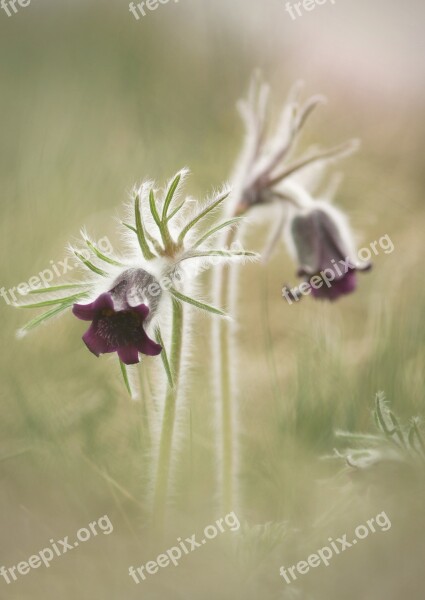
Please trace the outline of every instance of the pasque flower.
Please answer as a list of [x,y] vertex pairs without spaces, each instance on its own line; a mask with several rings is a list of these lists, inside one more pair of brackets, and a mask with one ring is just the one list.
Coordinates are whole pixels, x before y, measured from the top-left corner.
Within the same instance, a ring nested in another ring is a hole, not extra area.
[[332,148],[313,147],[294,159],[293,154],[299,141],[303,129],[310,116],[319,105],[326,103],[326,98],[321,95],[313,95],[303,105],[299,99],[302,82],[298,82],[293,86],[281,111],[280,118],[273,133],[268,132],[269,86],[261,81],[258,75],[253,78],[247,99],[239,100],[238,107],[245,126],[245,142],[237,163],[233,178],[233,206],[228,208],[236,215],[240,215],[257,206],[265,205],[278,200],[292,201],[285,187],[288,180],[296,179],[301,172],[308,173],[309,179],[314,179],[317,171],[325,165],[350,155],[358,148],[358,140],[353,139]]
[[[158,300],[156,296],[152,296],[149,292],[156,280],[142,269],[128,269],[116,280],[112,289],[99,295],[94,301],[88,304],[74,304],[72,311],[78,319],[93,322],[82,338],[89,350],[98,357],[100,354],[116,352],[123,363],[129,365],[139,363],[139,353],[151,356],[155,356],[161,353],[162,347],[147,336],[144,328],[152,315],[152,311],[147,304],[158,306]],[[149,294],[151,302],[146,299]],[[144,298],[144,302],[139,301]]]
[[[288,219],[286,234],[287,246],[299,265],[297,274],[311,283],[312,297],[334,301],[341,296],[353,292],[356,288],[356,272],[370,269],[370,263],[362,263],[357,259],[351,232],[345,217],[341,212],[334,207],[324,202],[314,202],[312,199],[310,207],[302,211],[293,210],[292,217]],[[296,287],[289,291],[291,296],[296,298],[300,295]]]
[[[18,305],[23,308],[49,307],[47,311],[29,322],[19,333],[23,335],[44,322],[71,308],[74,315],[81,320],[91,321],[91,325],[84,335],[83,340],[90,351],[97,356],[116,352],[123,364],[130,365],[139,362],[140,354],[155,356],[161,353],[161,340],[160,323],[167,310],[171,313],[170,305],[185,303],[213,314],[224,316],[224,312],[200,300],[183,293],[197,273],[210,265],[256,256],[255,253],[212,247],[211,242],[222,229],[235,226],[237,220],[229,220],[215,226],[202,227],[205,221],[219,208],[229,195],[229,191],[224,189],[202,204],[188,198],[181,200],[181,187],[189,171],[182,169],[168,184],[164,190],[158,190],[153,182],[148,181],[133,189],[131,201],[127,207],[128,218],[123,222],[126,246],[121,256],[104,255],[84,231],[83,238],[90,256],[72,247],[71,251],[91,275],[85,281],[58,285],[30,291],[31,294],[41,294],[48,298],[40,302]],[[150,329],[155,333],[156,341],[150,338]],[[163,356],[163,362],[167,365],[167,358]]]
[[[317,106],[327,101],[322,95],[311,96],[303,105],[299,100],[301,85],[298,81],[291,90],[287,101],[282,108],[280,120],[273,135],[268,134],[268,105],[269,87],[254,76],[248,98],[239,102],[239,107],[246,129],[245,143],[235,170],[233,204],[230,208],[233,215],[243,214],[256,207],[268,206],[270,221],[272,225],[268,242],[263,254],[263,260],[267,259],[282,238],[285,231],[287,244],[299,266],[298,275],[307,278],[318,276],[324,271],[332,277],[332,285],[324,285],[325,281],[312,289],[313,297],[334,300],[356,289],[356,271],[368,269],[371,265],[361,264],[356,257],[350,228],[344,214],[328,202],[313,198],[326,173],[326,168],[337,160],[349,156],[359,148],[359,141],[354,139],[333,148],[322,150],[314,147],[296,159],[292,157],[304,125]],[[332,200],[338,186],[339,178],[333,178],[320,198]],[[292,289],[293,296],[297,297],[298,289]]]
[[[270,235],[262,258],[264,262],[282,239],[284,230],[291,210],[300,212],[313,203],[311,195],[323,177],[326,166],[353,153],[359,145],[356,139],[332,148],[313,147],[296,156],[297,146],[306,122],[317,106],[324,103],[327,99],[320,95],[313,96],[304,103],[299,101],[301,86],[298,82],[291,90],[287,101],[282,108],[280,118],[274,130],[270,128],[269,111],[269,88],[258,75],[253,77],[247,99],[240,100],[238,107],[245,127],[245,139],[233,173],[232,182],[232,200],[227,206],[227,215],[234,218],[247,213],[254,213],[246,226],[253,228],[267,221],[270,225]],[[235,331],[225,322],[217,321],[215,325],[215,337],[217,348],[214,353],[215,368],[214,377],[223,383],[217,389],[218,401],[220,405],[223,436],[221,459],[223,490],[223,509],[227,510],[234,506],[234,493],[236,488],[234,451],[231,440],[236,437],[237,421],[235,408],[237,395],[236,373],[232,367],[235,362]],[[329,249],[334,240],[328,235],[321,256],[315,245],[320,238],[316,233],[316,241],[303,238],[298,245],[305,269],[315,269],[334,256],[337,260],[344,251],[343,245],[332,255]],[[217,300],[231,307],[231,312],[238,304],[237,287],[238,269],[227,270],[221,269],[217,274],[215,287]],[[349,274],[336,283],[333,293],[353,287],[353,275]],[[222,245],[229,245],[235,240],[236,232],[229,232],[223,240]],[[303,251],[313,256],[304,262]],[[332,192],[335,185],[332,181],[327,192]]]
[[[121,370],[128,392],[132,392],[126,366],[138,363],[140,354],[155,356],[160,353],[166,376],[159,380],[155,388],[165,390],[161,429],[157,451],[153,520],[155,526],[162,527],[167,501],[178,395],[180,390],[181,371],[190,328],[186,326],[184,304],[215,315],[226,316],[223,311],[191,296],[190,289],[191,279],[207,267],[231,261],[257,257],[256,253],[210,245],[220,231],[236,226],[240,219],[233,219],[211,226],[211,217],[229,196],[229,189],[224,189],[202,204],[180,196],[181,185],[187,174],[187,170],[181,170],[168,184],[164,190],[158,190],[153,182],[146,182],[133,190],[131,201],[127,207],[127,218],[122,223],[127,243],[122,256],[107,256],[83,233],[84,240],[91,254],[89,259],[72,247],[73,254],[91,272],[91,278],[79,283],[68,283],[33,291],[47,296],[47,300],[20,306],[26,308],[50,307],[46,312],[32,320],[21,330],[23,334],[70,308],[78,319],[92,322],[82,338],[88,348],[96,356],[107,353],[118,353]],[[164,324],[169,327],[164,342],[160,327]],[[156,342],[148,334],[152,328]]]

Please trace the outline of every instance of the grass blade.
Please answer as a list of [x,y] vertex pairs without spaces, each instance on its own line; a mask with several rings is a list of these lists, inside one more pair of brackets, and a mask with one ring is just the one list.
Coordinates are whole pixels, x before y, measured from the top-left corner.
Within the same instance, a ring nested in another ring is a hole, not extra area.
[[[408,439],[410,444],[412,448],[418,451],[425,458],[425,445],[420,431],[415,420],[414,419],[409,430]],[[414,440],[417,440],[420,450],[417,449],[417,445]]]

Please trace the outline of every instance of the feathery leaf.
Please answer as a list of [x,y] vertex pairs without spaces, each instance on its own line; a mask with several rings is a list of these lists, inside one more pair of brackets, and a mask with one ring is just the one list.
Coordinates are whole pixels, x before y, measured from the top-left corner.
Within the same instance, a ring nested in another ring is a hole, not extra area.
[[100,251],[90,240],[86,238],[85,241],[87,245],[98,258],[103,261],[107,263],[112,265],[121,267],[125,265],[107,256]]
[[193,246],[195,248],[202,244],[205,241],[223,228],[230,227],[239,223],[242,221],[242,217],[238,217],[231,219],[220,224],[210,230],[197,240]]
[[172,287],[168,290],[174,298],[183,302],[190,304],[195,307],[213,314],[216,314],[225,317],[227,317],[226,313],[219,309],[210,305],[206,304],[182,294],[173,288]]
[[72,301],[83,298],[83,297],[87,296],[87,292],[81,292],[67,297],[52,299],[35,303],[18,305],[20,304],[15,305],[16,308],[38,308],[60,304],[65,301]]
[[95,265],[81,254],[75,250],[74,251],[75,256],[88,268],[88,269],[101,276],[107,276],[107,273]]
[[143,225],[140,208],[140,199],[138,195],[137,195],[134,203],[135,215],[136,231],[140,247],[143,255],[146,260],[150,260],[154,258],[154,255],[150,249],[146,239],[145,231]]
[[227,191],[221,195],[215,200],[209,204],[193,219],[184,227],[179,236],[179,242],[182,242],[187,234],[199,221],[205,217],[211,212],[217,208],[229,195],[231,191]]
[[176,190],[179,184],[181,177],[181,173],[179,173],[172,182],[167,193],[164,203],[162,214],[162,221],[165,222],[167,218],[167,215],[169,207],[174,196]]
[[89,283],[82,283],[78,284],[64,284],[56,286],[52,286],[47,288],[34,289],[29,291],[29,294],[39,294],[50,293],[68,289],[74,289],[78,288],[91,286],[91,284]]
[[45,321],[59,314],[71,306],[74,302],[73,300],[65,302],[58,307],[56,307],[36,317],[27,323],[20,329],[18,333],[25,333],[35,328]]

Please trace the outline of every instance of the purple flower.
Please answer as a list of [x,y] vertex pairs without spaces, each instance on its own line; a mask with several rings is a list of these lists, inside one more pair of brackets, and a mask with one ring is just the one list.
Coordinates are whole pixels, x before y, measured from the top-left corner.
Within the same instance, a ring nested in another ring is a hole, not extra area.
[[[319,299],[336,300],[341,296],[352,293],[356,289],[357,281],[356,272],[371,269],[370,263],[360,263],[356,258],[350,230],[343,215],[333,207],[321,206],[309,210],[303,214],[296,214],[290,224],[290,241],[300,266],[297,273],[310,284],[312,297]],[[296,290],[292,290],[294,298],[297,294]]]
[[147,336],[144,327],[144,322],[151,316],[149,307],[143,301],[133,306],[128,302],[133,298],[139,298],[146,294],[146,286],[150,285],[153,278],[142,270],[129,269],[122,274],[110,291],[101,294],[91,304],[74,304],[73,313],[78,319],[93,322],[82,338],[89,350],[98,357],[100,354],[116,352],[123,363],[129,365],[139,363],[139,353],[151,356],[155,356],[161,353],[162,347]]

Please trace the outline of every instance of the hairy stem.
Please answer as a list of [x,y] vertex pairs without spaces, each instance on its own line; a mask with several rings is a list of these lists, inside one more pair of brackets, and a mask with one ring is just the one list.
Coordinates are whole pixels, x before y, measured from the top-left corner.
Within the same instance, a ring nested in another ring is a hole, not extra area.
[[174,384],[172,388],[168,382],[166,392],[158,459],[156,480],[154,496],[153,519],[154,526],[161,532],[164,526],[169,486],[169,480],[173,440],[175,421],[178,384],[181,362],[182,337],[183,323],[183,308],[180,302],[173,300],[173,313],[171,345],[171,349],[169,357],[170,367]]
[[[222,489],[221,501],[223,514],[234,510],[235,476],[235,459],[234,448],[235,430],[230,361],[230,347],[231,339],[230,324],[223,319],[217,322],[218,329],[219,351],[216,355],[217,365],[217,373],[221,398],[221,431],[222,435],[221,462],[221,481]],[[230,300],[230,268],[222,268],[219,273],[219,283],[220,305],[228,307]],[[226,238],[226,247],[230,246],[236,237],[236,230],[232,229],[228,231]]]

